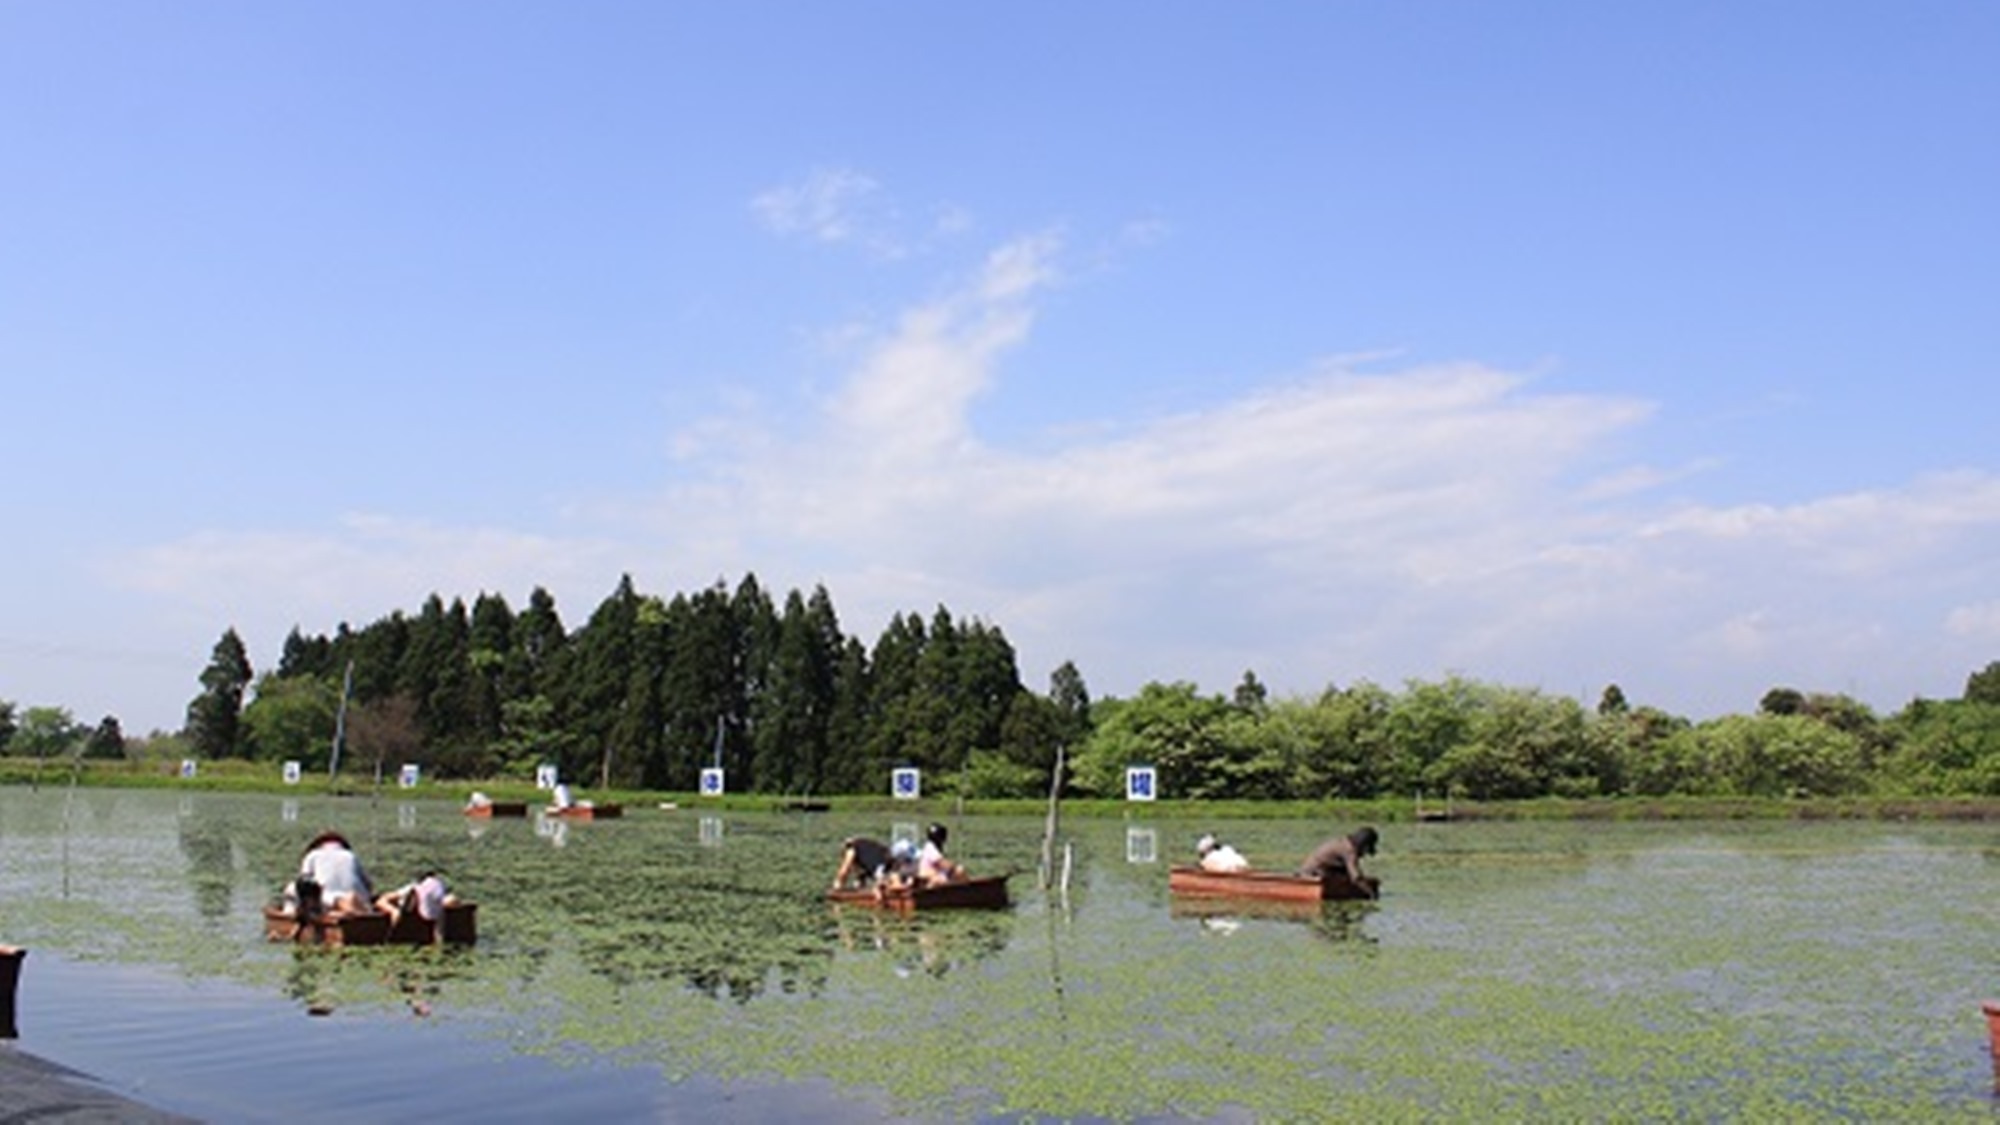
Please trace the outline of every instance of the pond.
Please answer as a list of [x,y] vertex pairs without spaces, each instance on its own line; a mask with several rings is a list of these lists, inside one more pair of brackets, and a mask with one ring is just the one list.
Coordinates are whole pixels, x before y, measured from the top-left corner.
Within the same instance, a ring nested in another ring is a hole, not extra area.
[[[1996,830],[1977,824],[1844,822],[1385,824],[1381,900],[1282,916],[1190,910],[1168,900],[1165,869],[1210,830],[1263,864],[1288,865],[1340,824],[1066,819],[1073,864],[1067,893],[1038,887],[1041,818],[950,818],[941,805],[878,816],[632,808],[622,820],[566,824],[531,819],[470,822],[445,801],[0,788],[0,940],[31,948],[19,999],[20,1045],[159,1107],[213,1121],[563,1115],[623,1120],[1170,1120],[1769,1117],[1792,1119],[1993,1116],[1993,1073],[1979,1001],[2000,992],[1995,966]],[[314,831],[344,830],[382,883],[400,882],[433,864],[481,908],[475,948],[307,950],[264,941],[259,912]],[[977,873],[1014,872],[1012,908],[900,919],[822,902],[842,835],[913,829],[932,816],[952,824],[954,852]]]

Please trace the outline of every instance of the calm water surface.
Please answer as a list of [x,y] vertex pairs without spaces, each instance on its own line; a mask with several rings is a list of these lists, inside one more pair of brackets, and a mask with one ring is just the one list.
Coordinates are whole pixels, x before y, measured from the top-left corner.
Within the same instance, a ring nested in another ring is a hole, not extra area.
[[[1999,993],[1994,942],[1998,833],[1984,826],[1943,824],[1384,825],[1384,900],[1284,916],[1191,912],[1168,901],[1164,869],[1211,829],[1263,864],[1288,865],[1337,824],[1072,819],[1063,826],[1075,860],[1068,894],[1037,887],[1040,817],[953,820],[955,852],[978,872],[1017,872],[1011,911],[893,920],[820,902],[843,834],[912,828],[939,810],[861,817],[639,809],[602,824],[468,823],[446,802],[85,790],[0,788],[0,940],[31,947],[20,996],[21,1045],[161,1107],[215,1121],[569,1117],[641,1121],[1205,1120],[1780,1117],[1793,1120],[1993,1117],[1993,1076],[1978,1001]],[[480,908],[481,943],[471,950],[303,950],[263,942],[258,912],[312,833],[330,825],[346,831],[383,884],[435,863]]]

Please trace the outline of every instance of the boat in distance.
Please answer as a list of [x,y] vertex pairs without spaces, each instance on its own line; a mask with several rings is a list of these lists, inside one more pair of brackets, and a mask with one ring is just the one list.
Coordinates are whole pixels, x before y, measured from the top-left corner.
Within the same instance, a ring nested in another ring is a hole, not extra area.
[[606,803],[604,804],[580,804],[563,807],[548,806],[544,811],[546,816],[555,818],[573,820],[597,820],[619,818],[623,816],[622,804]]

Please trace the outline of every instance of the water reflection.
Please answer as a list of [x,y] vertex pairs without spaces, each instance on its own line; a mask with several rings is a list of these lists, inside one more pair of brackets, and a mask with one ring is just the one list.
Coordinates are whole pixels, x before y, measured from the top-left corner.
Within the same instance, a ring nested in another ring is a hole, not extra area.
[[1157,862],[1157,832],[1151,827],[1127,826],[1125,840],[1126,862],[1130,864],[1152,864]]
[[560,848],[568,844],[569,822],[566,818],[544,816],[538,812],[535,822],[535,829],[537,837],[547,841],[553,847]]
[[453,947],[350,950],[315,947],[293,947],[280,992],[311,1017],[328,1016],[346,1006],[378,1009],[390,1001],[417,1018],[429,1018],[446,996],[446,985],[463,978],[471,955],[467,949]]
[[905,978],[919,974],[941,978],[953,969],[994,956],[1005,949],[1014,924],[1009,915],[974,912],[909,917],[865,907],[834,904],[831,910],[838,942],[845,952],[888,957],[897,976]]
[[1296,903],[1289,902],[1175,897],[1170,899],[1169,913],[1173,918],[1193,921],[1201,932],[1221,936],[1236,934],[1248,922],[1277,922],[1302,924],[1316,937],[1335,943],[1377,944],[1378,939],[1365,932],[1363,925],[1379,908],[1379,903],[1367,900]]
[[187,859],[189,879],[197,914],[206,920],[228,917],[231,909],[235,869],[233,848],[227,827],[212,818],[194,815],[191,809],[176,822],[179,847]]

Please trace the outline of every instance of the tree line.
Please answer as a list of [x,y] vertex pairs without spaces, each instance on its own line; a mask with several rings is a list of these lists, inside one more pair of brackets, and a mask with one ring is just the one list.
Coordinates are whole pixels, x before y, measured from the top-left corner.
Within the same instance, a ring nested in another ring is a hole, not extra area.
[[[356,630],[343,623],[331,636],[290,632],[275,669],[255,671],[234,628],[218,640],[172,746],[198,758],[300,762],[305,769],[384,770],[413,762],[434,778],[526,776],[544,762],[582,785],[687,792],[707,765],[724,767],[730,791],[787,794],[885,793],[893,767],[923,769],[926,791],[986,797],[1046,795],[1061,753],[1066,793],[1120,796],[1127,766],[1152,765],[1163,796],[1218,799],[1360,799],[1421,793],[1478,800],[1609,796],[2000,795],[2000,661],[1970,675],[1960,699],[1915,700],[1888,717],[1845,695],[1771,688],[1754,712],[1696,722],[1628,701],[1615,683],[1590,707],[1575,699],[1454,676],[1390,689],[1365,681],[1303,697],[1273,699],[1251,671],[1227,694],[1205,693],[1191,683],[1150,683],[1130,698],[1093,699],[1073,662],[1058,666],[1041,693],[1023,686],[1013,648],[997,626],[936,611],[895,614],[871,646],[844,632],[824,587],[774,600],[753,577],[663,599],[636,591],[628,575],[579,627],[566,627],[548,591],[537,587],[518,612],[498,593],[447,602],[433,593],[414,616],[398,611]],[[87,728],[56,708],[17,709],[0,700],[0,746],[11,754],[113,756],[136,752],[112,717]]]

